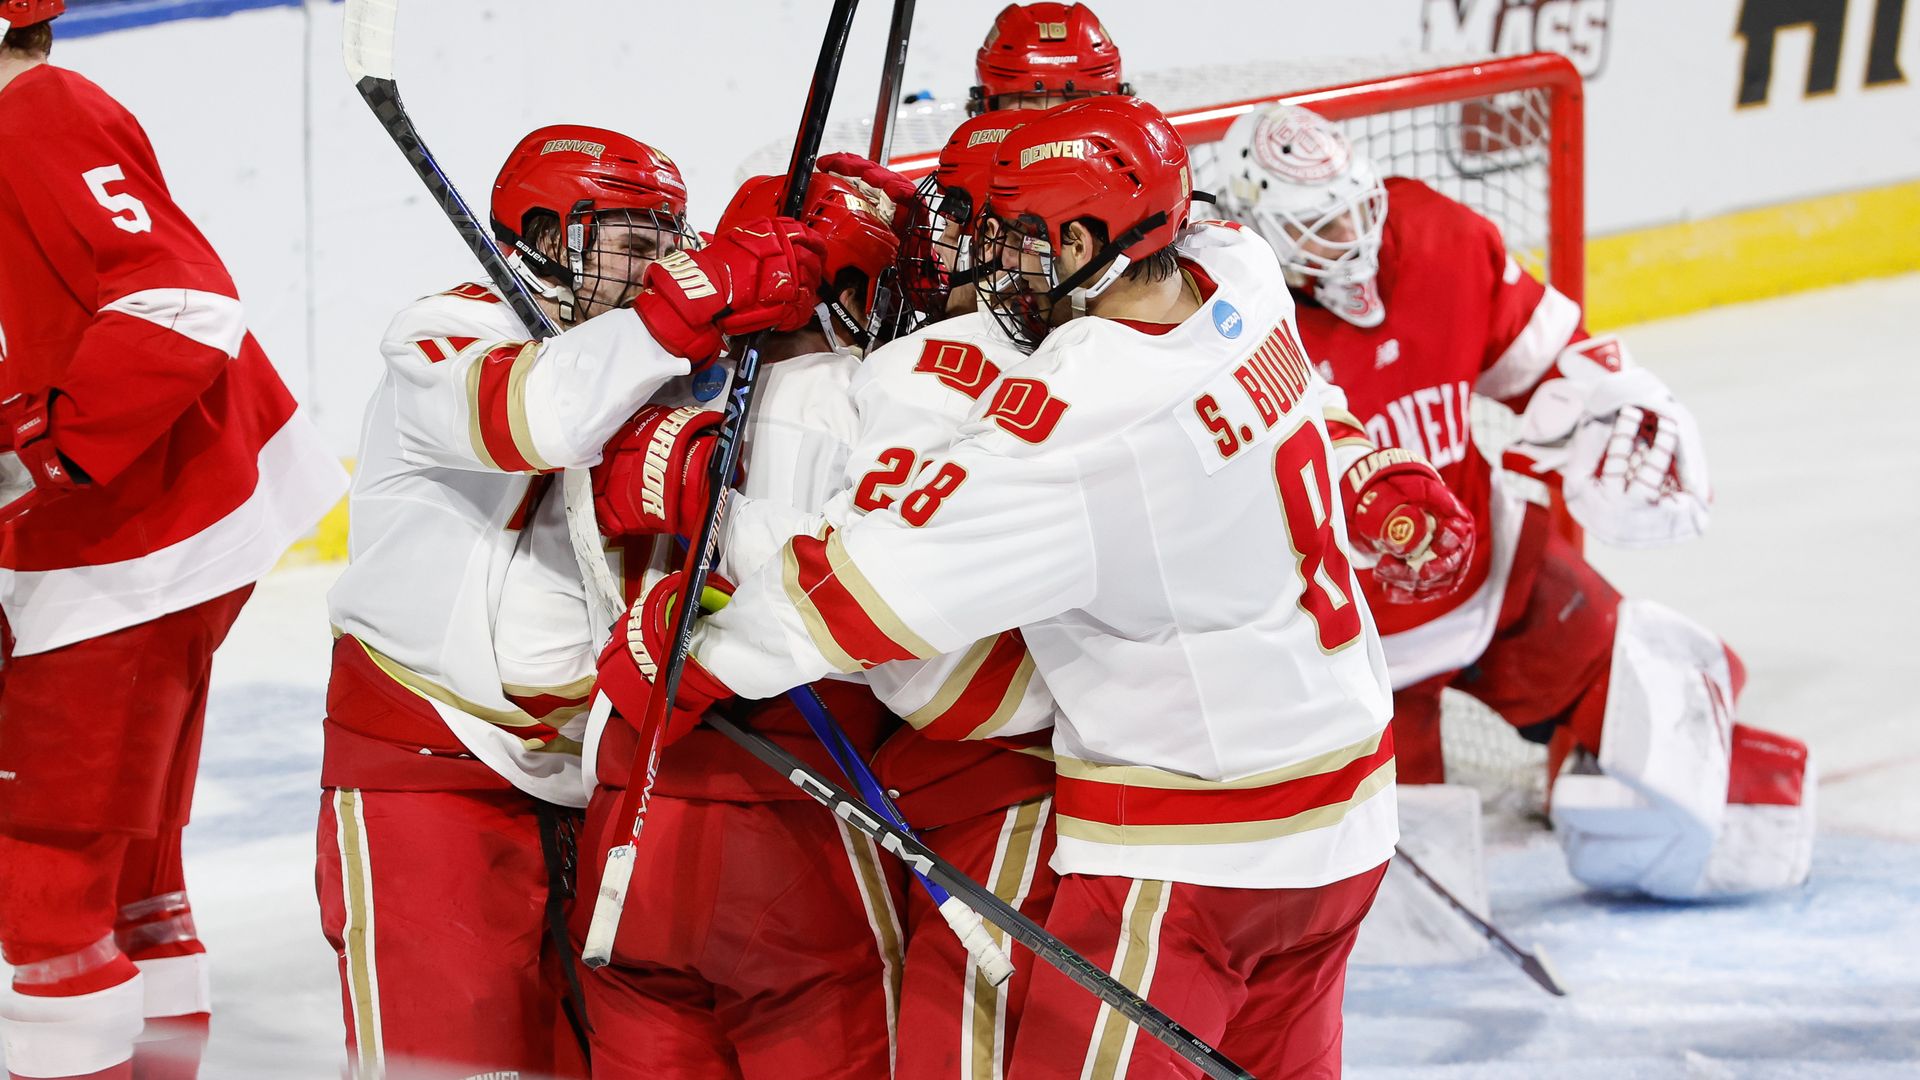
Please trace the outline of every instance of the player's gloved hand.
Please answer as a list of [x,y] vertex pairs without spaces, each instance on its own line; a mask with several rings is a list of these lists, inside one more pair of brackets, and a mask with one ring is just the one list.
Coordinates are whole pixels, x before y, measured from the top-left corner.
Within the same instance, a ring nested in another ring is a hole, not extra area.
[[0,437],[7,449],[0,452],[0,523],[12,520],[47,498],[72,490],[84,481],[84,477],[77,475],[57,451],[52,440],[47,398],[34,394],[14,394],[0,401]]
[[840,152],[820,157],[816,162],[818,170],[857,181],[875,189],[889,200],[895,213],[893,219],[897,231],[899,227],[898,212],[919,203],[916,185],[904,176],[884,166],[850,152]]
[[649,265],[633,306],[656,341],[673,354],[691,361],[697,371],[718,356],[724,336],[800,328],[812,319],[823,268],[824,243],[797,220],[772,217],[717,234],[705,248],[673,252]]
[[610,537],[665,534],[694,539],[702,526],[710,494],[709,466],[722,417],[718,412],[692,407],[671,408],[652,404],[643,407],[606,445],[601,463],[591,469],[597,523],[602,534]]
[[[599,659],[597,689],[607,695],[616,712],[637,729],[642,724],[667,665],[671,637],[686,577],[682,570],[656,578],[619,624]],[[676,697],[670,708],[662,745],[670,744],[687,734],[713,705],[734,695],[690,655],[683,669]],[[710,613],[722,609],[731,597],[733,586],[717,575],[710,575],[702,594],[702,609]]]
[[1463,584],[1475,543],[1474,520],[1430,464],[1408,450],[1389,448],[1374,451],[1350,466],[1343,479],[1347,501],[1349,538],[1363,553],[1379,559],[1372,572],[1388,601],[1405,604],[1448,596]]
[[948,273],[938,256],[931,212],[917,184],[897,172],[852,153],[843,152],[823,156],[817,163],[819,170],[856,181],[885,197],[889,204],[888,220],[900,243],[894,264],[903,300],[924,316],[933,316],[944,303],[948,288]]

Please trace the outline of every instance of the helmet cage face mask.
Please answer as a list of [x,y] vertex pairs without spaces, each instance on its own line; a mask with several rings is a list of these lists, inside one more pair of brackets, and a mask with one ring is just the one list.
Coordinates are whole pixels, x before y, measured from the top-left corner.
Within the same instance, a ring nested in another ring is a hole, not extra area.
[[1030,213],[1011,220],[996,217],[990,204],[980,216],[973,231],[972,248],[977,257],[974,272],[979,307],[991,315],[1009,339],[1025,352],[1033,353],[1052,328],[1058,288],[1057,257],[1045,222]]
[[1271,198],[1257,196],[1247,216],[1274,248],[1292,284],[1302,286],[1312,279],[1368,280],[1377,274],[1380,248],[1387,211],[1386,189],[1366,163],[1358,161],[1344,178],[1329,186],[1318,204],[1288,208]]
[[509,261],[525,283],[559,307],[562,322],[572,325],[628,303],[639,293],[642,277],[650,263],[678,249],[698,250],[702,243],[684,215],[661,209],[625,207],[598,208],[594,200],[580,200],[561,219],[558,257],[550,256],[526,239],[525,231],[516,232],[496,226],[496,234],[513,248]]

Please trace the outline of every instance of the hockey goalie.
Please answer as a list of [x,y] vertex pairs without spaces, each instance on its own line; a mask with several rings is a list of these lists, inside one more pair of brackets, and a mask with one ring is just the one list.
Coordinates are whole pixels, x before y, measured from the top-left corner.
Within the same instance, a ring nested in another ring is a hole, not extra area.
[[[1663,604],[1621,597],[1549,523],[1549,485],[1557,485],[1574,520],[1600,543],[1643,548],[1686,540],[1705,529],[1711,497],[1702,440],[1691,413],[1654,374],[1635,365],[1621,339],[1587,333],[1579,304],[1523,270],[1492,223],[1413,178],[1381,177],[1332,124],[1305,108],[1276,106],[1240,117],[1225,137],[1213,183],[1228,214],[1261,232],[1282,256],[1308,352],[1343,389],[1373,441],[1426,456],[1473,512],[1473,534],[1453,541],[1469,554],[1467,588],[1443,596],[1420,581],[1363,571],[1361,581],[1382,633],[1392,677],[1402,783],[1443,782],[1439,733],[1442,689],[1459,689],[1487,704],[1530,739],[1549,744],[1550,816],[1574,876],[1591,887],[1677,899],[1744,894],[1798,885],[1810,872],[1815,779],[1804,743],[1739,722],[1735,707],[1745,676],[1739,658],[1714,633]],[[1519,435],[1495,468],[1472,438],[1470,401],[1478,394],[1520,414]]]

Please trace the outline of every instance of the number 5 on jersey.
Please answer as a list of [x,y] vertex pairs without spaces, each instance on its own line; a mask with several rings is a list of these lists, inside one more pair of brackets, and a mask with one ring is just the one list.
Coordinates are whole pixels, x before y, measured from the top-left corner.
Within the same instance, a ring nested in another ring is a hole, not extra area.
[[151,217],[141,200],[129,193],[113,193],[106,188],[109,183],[124,181],[125,177],[122,167],[116,163],[92,169],[82,174],[81,178],[100,205],[113,213],[111,219],[115,226],[128,233],[149,232],[152,227]]

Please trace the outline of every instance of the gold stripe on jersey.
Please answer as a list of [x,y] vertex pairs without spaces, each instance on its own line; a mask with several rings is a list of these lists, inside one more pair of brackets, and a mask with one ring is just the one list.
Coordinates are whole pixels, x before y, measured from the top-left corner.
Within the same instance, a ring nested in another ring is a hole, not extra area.
[[[1157,963],[1160,928],[1172,896],[1172,883],[1158,880],[1134,880],[1121,913],[1121,932],[1112,968],[1116,979],[1140,996],[1146,998]],[[1083,1080],[1112,1080],[1125,1075],[1139,1029],[1103,1002],[1095,1024],[1082,1074]]]
[[1260,788],[1337,770],[1377,752],[1386,728],[1358,742],[1284,767],[1230,780],[1211,780],[1144,766],[1110,765],[1064,757],[1055,760],[1061,778],[1119,785],[1176,790],[1210,791]]
[[[842,592],[890,645],[923,660],[938,655],[938,651],[907,626],[874,589],[848,555],[838,533],[829,527],[813,538],[824,540],[824,556],[830,577],[815,585],[814,589]],[[783,547],[783,584],[789,601],[795,607],[813,643],[827,661],[842,673],[856,673],[871,665],[851,655],[834,635],[829,620],[801,579],[800,558],[794,541]]]
[[512,696],[529,698],[533,697],[548,696],[570,699],[583,699],[592,693],[597,681],[597,675],[587,675],[570,683],[556,686],[537,686],[507,683],[502,684],[503,691]]
[[567,720],[584,712],[588,705],[568,706],[556,710],[552,719],[542,721],[517,708],[504,709],[481,705],[468,700],[398,663],[359,639],[355,638],[373,663],[387,676],[414,693],[501,727],[522,728],[545,724],[552,727],[562,726]]
[[[980,640],[971,646],[928,703],[903,717],[914,729],[924,729],[938,722],[961,698],[976,680],[983,665],[1000,640],[1001,634]],[[1029,652],[1023,655],[1015,672],[994,710],[964,737],[970,739],[986,738],[1007,725],[1015,714],[1034,676],[1035,665]]]
[[514,360],[508,384],[507,399],[508,423],[512,440],[519,452],[536,471],[545,472],[554,468],[537,454],[527,411],[525,383],[539,358],[537,342],[530,342]]
[[1116,825],[1057,814],[1057,833],[1062,838],[1119,846],[1193,846],[1259,842],[1304,833],[1338,824],[1352,811],[1395,782],[1395,763],[1390,758],[1358,784],[1352,796],[1342,802],[1324,805],[1284,818],[1257,821],[1176,825]]

